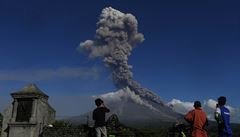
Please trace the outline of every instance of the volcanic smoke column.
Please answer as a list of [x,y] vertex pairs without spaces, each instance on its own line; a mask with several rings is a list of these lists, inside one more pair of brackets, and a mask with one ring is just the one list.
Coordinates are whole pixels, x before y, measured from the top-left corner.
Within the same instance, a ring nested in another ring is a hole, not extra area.
[[124,88],[129,87],[133,91],[141,96],[153,99],[158,103],[159,97],[154,95],[155,94],[148,90],[141,87],[137,82],[133,80],[133,73],[131,72],[132,66],[128,64],[128,58],[131,54],[131,51],[140,43],[144,41],[144,35],[138,32],[138,23],[135,17],[131,14],[125,14],[115,9],[109,7],[102,10],[99,21],[97,23],[97,28],[95,38],[94,40],[87,40],[84,42],[80,43],[79,50],[83,51],[88,53],[90,58],[102,58],[104,63],[106,67],[110,68],[112,71],[112,75],[113,81],[117,88]]
[[137,28],[138,24],[136,18],[131,14],[125,14],[110,7],[102,10],[99,21],[98,20],[97,26],[96,35],[94,40],[87,40],[80,44],[80,49],[89,53],[91,58],[97,57],[101,57],[106,66],[113,70],[112,75],[114,83],[118,88],[122,88],[131,85],[133,75],[131,71],[131,67],[128,63],[128,56],[130,56],[132,50],[137,44],[143,42],[144,38],[143,34],[139,33]]

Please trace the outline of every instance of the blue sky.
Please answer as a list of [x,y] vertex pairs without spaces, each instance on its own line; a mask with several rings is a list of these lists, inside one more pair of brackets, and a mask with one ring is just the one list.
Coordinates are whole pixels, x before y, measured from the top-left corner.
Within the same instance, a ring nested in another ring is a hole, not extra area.
[[[218,0],[209,1],[205,0],[197,1],[189,0],[149,1],[125,0],[91,0],[85,1],[73,0],[69,1],[65,0],[0,0],[0,70],[0,100],[10,100],[9,93],[22,88],[29,82],[34,82],[43,90],[54,99],[65,96],[82,98],[93,95],[100,94],[116,90],[112,83],[109,70],[104,67],[100,60],[94,60],[88,59],[87,55],[81,54],[76,50],[80,42],[90,39],[94,37],[98,17],[104,7],[111,6],[125,13],[131,13],[136,16],[139,24],[139,32],[143,33],[145,37],[145,41],[135,49],[129,59],[130,64],[133,65],[134,78],[143,86],[150,89],[162,97],[167,102],[174,98],[186,101],[203,100],[211,98],[215,99],[221,95],[227,96],[229,100],[228,103],[235,107],[239,107],[240,85],[240,15],[239,2]],[[55,104],[59,101],[55,100]]]

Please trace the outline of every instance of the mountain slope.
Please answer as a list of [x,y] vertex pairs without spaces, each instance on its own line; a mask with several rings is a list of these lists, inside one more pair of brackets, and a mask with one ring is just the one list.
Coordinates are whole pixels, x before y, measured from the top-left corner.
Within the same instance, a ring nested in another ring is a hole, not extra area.
[[[152,95],[150,99],[150,97],[144,98],[144,95],[141,96],[132,91],[131,91],[129,87],[118,90],[117,92],[112,92],[98,96],[94,96],[94,98],[102,98],[107,106],[111,109],[111,112],[107,115],[117,114],[118,117],[121,122],[127,125],[133,126],[137,125],[142,127],[151,125],[156,123],[167,122],[175,122],[177,119],[182,118],[182,115],[173,111],[173,110],[162,102],[159,97],[153,94]],[[91,112],[86,113],[86,114],[79,116],[69,118],[68,121],[69,121],[73,123],[86,123],[86,118],[88,117],[90,121],[91,119]],[[154,100],[158,98],[158,101]]]

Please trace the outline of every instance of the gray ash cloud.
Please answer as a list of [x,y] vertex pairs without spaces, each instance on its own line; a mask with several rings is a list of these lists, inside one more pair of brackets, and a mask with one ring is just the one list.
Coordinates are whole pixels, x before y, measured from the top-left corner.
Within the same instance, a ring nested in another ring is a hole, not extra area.
[[155,101],[159,103],[161,102],[158,96],[153,93],[147,89],[141,87],[137,82],[133,80],[132,66],[128,64],[128,59],[131,54],[132,50],[144,41],[144,35],[138,32],[138,24],[137,19],[133,15],[128,13],[126,14],[119,11],[110,7],[108,7],[103,9],[98,22],[97,23],[97,28],[94,40],[87,40],[81,43],[80,42],[79,50],[89,54],[89,58],[101,58],[106,66],[112,70],[112,78],[114,83],[116,87],[121,89],[128,87],[133,91],[139,95],[146,98],[150,98]]

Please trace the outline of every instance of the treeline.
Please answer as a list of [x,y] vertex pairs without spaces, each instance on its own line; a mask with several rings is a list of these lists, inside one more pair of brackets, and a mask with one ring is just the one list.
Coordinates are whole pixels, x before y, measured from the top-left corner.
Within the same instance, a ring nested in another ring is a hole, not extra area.
[[[108,129],[108,133],[109,137],[172,137],[170,131],[171,127],[172,129],[174,127],[165,126],[154,128],[131,128],[121,125],[120,126],[113,122],[112,125],[108,125],[107,127]],[[94,128],[90,127],[86,125],[72,125],[69,123],[62,121],[56,121],[51,128],[45,128],[43,133],[41,137],[89,137],[93,137],[94,135]],[[215,122],[211,122],[209,126],[207,128],[209,136],[210,137],[217,137],[217,126]],[[238,130],[240,126],[239,124],[232,124],[233,133],[233,137],[239,137],[240,135],[240,131]],[[176,136],[180,135],[176,133],[175,136]]]
[[[108,121],[107,126],[109,137],[171,137],[170,132],[173,127],[173,125],[167,124],[161,124],[154,128],[152,127],[146,128],[133,128],[127,127],[122,124],[118,121],[117,117],[112,117],[112,119]],[[58,120],[53,123],[53,126],[49,126],[45,127],[40,137],[89,137],[94,136],[94,129],[93,127],[89,127],[86,125],[73,125],[70,123],[64,121],[60,121]],[[214,122],[210,122],[208,127],[207,128],[209,136],[210,137],[217,137],[217,124]],[[233,133],[233,137],[240,137],[240,132],[239,127],[240,129],[240,124],[232,124]],[[2,121],[3,117],[1,113],[0,112],[0,134],[1,132]]]
[[[67,122],[63,121],[55,121],[50,128],[49,126],[48,126],[44,128],[42,133],[40,137],[95,137],[95,129],[92,127],[87,126],[89,125],[73,125]],[[130,128],[124,126],[114,121],[108,121],[111,122],[107,124],[107,128],[109,136],[118,137],[137,137],[134,130]],[[139,137],[141,137],[140,135]]]
[[[94,133],[95,129],[93,127],[89,127],[86,125],[72,125],[69,123],[62,121],[55,121],[57,122],[53,123],[53,127],[45,127],[40,137],[95,137]],[[142,129],[136,129],[123,126],[119,127],[116,128],[116,127],[107,126],[108,132],[109,137],[167,137],[168,135],[168,129],[164,128],[154,129],[146,129],[148,128]]]

